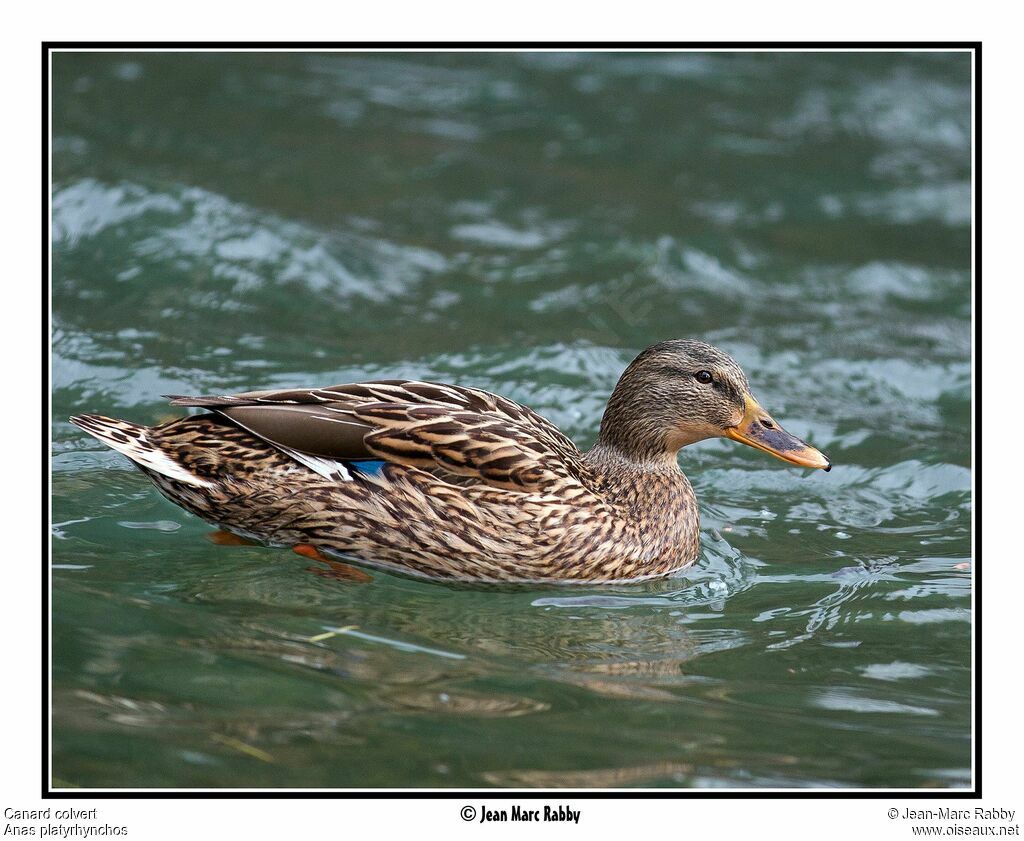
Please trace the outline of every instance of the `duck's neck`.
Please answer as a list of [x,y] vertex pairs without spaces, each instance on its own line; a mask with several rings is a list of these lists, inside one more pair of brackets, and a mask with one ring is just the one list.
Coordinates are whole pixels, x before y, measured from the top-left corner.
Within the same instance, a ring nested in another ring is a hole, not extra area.
[[663,446],[644,448],[629,447],[625,449],[600,437],[584,457],[587,464],[601,474],[619,474],[633,476],[644,473],[659,474],[681,474],[675,452],[670,452]]
[[679,467],[675,454],[664,452],[641,457],[634,453],[625,453],[599,440],[592,449],[585,454],[584,460],[593,472],[607,501],[620,505],[627,511],[647,514],[655,509],[660,512],[668,524],[684,505],[696,505],[690,483]]
[[629,509],[673,511],[678,514],[679,506],[692,503],[693,492],[677,461],[678,446],[668,440],[664,428],[651,422],[648,416],[634,412],[635,403],[616,401],[620,391],[617,387],[605,412],[597,441],[584,457],[587,464],[599,479],[605,497]]

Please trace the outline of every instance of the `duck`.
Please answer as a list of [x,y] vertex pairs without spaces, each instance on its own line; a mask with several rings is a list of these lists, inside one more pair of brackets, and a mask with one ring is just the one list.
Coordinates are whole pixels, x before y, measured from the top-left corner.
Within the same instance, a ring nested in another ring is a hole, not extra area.
[[740,366],[722,350],[702,341],[680,338],[646,347],[623,371],[608,400],[594,445],[584,452],[549,420],[513,400],[477,388],[415,380],[379,380],[330,386],[196,397],[167,395],[172,405],[204,411],[149,427],[96,414],[76,415],[71,422],[131,460],[168,499],[237,540],[291,548],[322,560],[339,557],[364,566],[432,580],[489,583],[629,583],[672,575],[692,565],[700,554],[700,512],[694,489],[679,465],[678,451],[702,439],[729,438],[800,467],[830,471],[832,462],[821,452],[783,429],[758,403]]

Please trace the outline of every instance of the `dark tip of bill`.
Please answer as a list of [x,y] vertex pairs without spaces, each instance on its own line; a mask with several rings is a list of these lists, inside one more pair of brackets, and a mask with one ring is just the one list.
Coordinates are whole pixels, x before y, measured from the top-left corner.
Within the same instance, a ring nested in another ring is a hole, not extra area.
[[827,465],[824,469],[825,472],[830,472],[832,468],[832,465],[830,460],[826,459],[827,463]]

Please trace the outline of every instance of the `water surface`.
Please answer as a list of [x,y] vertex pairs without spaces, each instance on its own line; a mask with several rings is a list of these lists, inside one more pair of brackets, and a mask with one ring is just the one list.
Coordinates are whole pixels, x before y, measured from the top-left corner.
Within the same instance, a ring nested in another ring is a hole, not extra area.
[[[964,54],[73,54],[53,57],[53,784],[90,787],[963,787],[971,784],[970,58]],[[589,447],[616,376],[641,347],[669,337],[699,337],[725,348],[743,365],[762,404],[791,431],[830,454],[832,473],[805,472],[724,440],[688,447],[679,459],[702,501],[704,556],[682,577],[623,587],[456,588],[374,572],[372,584],[352,585],[307,573],[310,562],[283,550],[209,545],[204,524],[170,504],[124,459],[67,423],[68,414],[90,410],[150,424],[174,415],[160,396],[414,376],[483,387],[530,405]]]

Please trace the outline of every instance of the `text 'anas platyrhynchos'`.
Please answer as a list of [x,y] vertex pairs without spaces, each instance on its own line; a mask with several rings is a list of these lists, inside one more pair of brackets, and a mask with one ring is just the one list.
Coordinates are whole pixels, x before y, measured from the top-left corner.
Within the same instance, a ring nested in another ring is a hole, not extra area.
[[783,430],[752,397],[745,374],[727,354],[704,342],[676,339],[644,350],[621,375],[604,412],[596,445],[584,454],[549,421],[518,403],[478,389],[409,380],[374,381],[313,389],[250,392],[231,396],[173,397],[173,405],[207,408],[212,412],[149,427],[95,415],[80,415],[70,420],[114,449],[128,456],[171,501],[228,531],[275,545],[310,546],[404,573],[442,579],[489,582],[623,582],[665,575],[693,563],[699,552],[699,507],[691,486],[676,462],[680,448],[710,437],[729,437],[803,467],[831,469],[826,456]]

